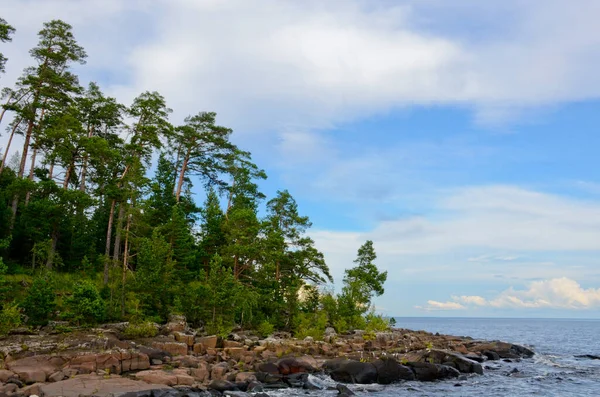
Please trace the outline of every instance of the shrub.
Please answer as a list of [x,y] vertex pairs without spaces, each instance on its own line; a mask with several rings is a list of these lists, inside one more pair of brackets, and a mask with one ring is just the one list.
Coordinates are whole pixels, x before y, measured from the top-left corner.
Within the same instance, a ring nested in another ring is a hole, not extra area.
[[0,313],[0,335],[5,335],[12,329],[20,326],[22,322],[21,319],[21,314],[17,304],[6,304]]
[[323,340],[325,330],[327,326],[328,322],[328,318],[326,313],[321,311],[313,314],[300,313],[297,318],[297,323],[298,323],[296,335],[297,339],[303,339],[309,336],[317,340]]
[[257,327],[257,331],[261,337],[267,337],[272,334],[273,334],[274,330],[274,325],[269,322],[269,321],[265,320]]
[[66,302],[69,309],[72,320],[79,324],[88,325],[93,325],[103,320],[105,316],[105,303],[95,285],[90,280],[86,280],[75,284],[74,291],[72,297]]
[[377,315],[372,311],[365,315],[365,330],[371,332],[379,332],[388,331],[390,328],[390,322],[388,319],[384,319],[381,315]]
[[47,273],[35,278],[22,305],[21,305],[27,318],[28,323],[35,325],[46,325],[48,322],[56,306],[54,286],[53,280],[48,273]]
[[158,334],[158,330],[154,324],[150,322],[144,322],[135,324],[131,323],[126,327],[123,333],[124,336],[129,339],[144,338],[154,337]]

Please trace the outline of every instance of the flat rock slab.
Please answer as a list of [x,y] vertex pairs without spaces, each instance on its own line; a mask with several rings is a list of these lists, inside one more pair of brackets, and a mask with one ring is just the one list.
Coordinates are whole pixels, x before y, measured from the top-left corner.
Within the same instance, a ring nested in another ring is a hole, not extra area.
[[94,375],[83,375],[71,379],[43,385],[42,390],[46,396],[78,397],[82,396],[115,397],[128,392],[132,392],[152,390],[171,390],[172,388],[165,385],[151,384],[141,381],[137,381],[116,376],[106,377]]

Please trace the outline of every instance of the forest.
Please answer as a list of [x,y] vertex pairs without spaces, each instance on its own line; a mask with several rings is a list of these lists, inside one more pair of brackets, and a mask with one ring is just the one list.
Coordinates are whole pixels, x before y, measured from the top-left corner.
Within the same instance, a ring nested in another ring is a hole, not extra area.
[[[74,37],[72,26],[62,20],[50,20],[40,28],[37,45],[29,51],[31,62],[14,85],[2,88],[0,122],[3,143],[0,176],[0,335],[20,326],[37,327],[53,322],[67,322],[71,326],[92,326],[104,322],[130,321],[129,334],[141,336],[154,331],[148,324],[165,322],[170,314],[184,314],[188,322],[210,334],[227,334],[235,327],[255,329],[265,336],[277,330],[288,331],[299,337],[321,338],[326,327],[334,327],[339,333],[354,328],[373,330],[388,328],[389,322],[374,312],[372,298],[383,294],[387,273],[379,271],[375,264],[376,254],[372,240],[358,248],[355,264],[349,264],[338,294],[331,287],[333,281],[324,257],[308,234],[312,222],[300,213],[296,202],[287,190],[278,191],[274,197],[266,197],[258,187],[267,174],[253,160],[250,153],[232,143],[232,130],[218,123],[216,113],[204,110],[189,116],[179,125],[169,121],[171,110],[160,92],[142,92],[128,105],[106,95],[96,82],[82,86],[72,67],[86,62],[86,52]],[[0,17],[0,41],[7,46],[17,31]],[[195,184],[206,195],[196,201],[191,189]],[[0,48],[0,75],[8,61]]]

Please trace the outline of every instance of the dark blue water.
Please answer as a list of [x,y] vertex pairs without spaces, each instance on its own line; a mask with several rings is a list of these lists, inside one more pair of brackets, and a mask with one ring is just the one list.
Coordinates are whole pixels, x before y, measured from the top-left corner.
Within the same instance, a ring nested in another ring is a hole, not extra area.
[[[473,375],[462,381],[448,381],[428,383],[410,382],[388,386],[369,385],[351,387],[358,395],[387,396],[487,396],[491,397],[522,396],[600,396],[600,360],[581,359],[574,356],[588,354],[600,356],[600,320],[540,319],[439,318],[397,318],[397,327],[462,336],[470,336],[476,339],[501,340],[531,347],[537,353],[533,358],[511,363],[499,362],[488,362],[484,364],[493,368],[485,370],[484,376]],[[318,392],[315,396],[335,395],[337,392]],[[519,372],[508,376],[515,367]],[[294,395],[288,390],[284,395]],[[306,394],[300,390],[298,396]]]

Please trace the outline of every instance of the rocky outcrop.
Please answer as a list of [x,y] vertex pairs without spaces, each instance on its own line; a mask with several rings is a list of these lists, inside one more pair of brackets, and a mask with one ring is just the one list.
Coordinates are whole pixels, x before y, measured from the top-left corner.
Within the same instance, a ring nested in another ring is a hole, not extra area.
[[377,383],[382,384],[389,384],[401,381],[408,381],[415,380],[415,374],[409,367],[399,364],[394,358],[384,358],[383,359],[375,360],[373,363],[377,371]]

